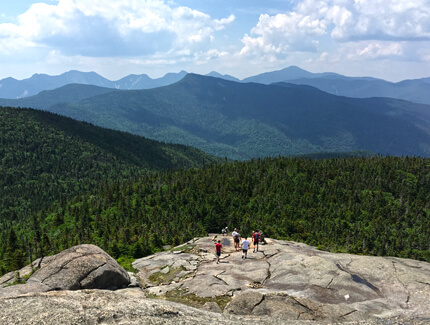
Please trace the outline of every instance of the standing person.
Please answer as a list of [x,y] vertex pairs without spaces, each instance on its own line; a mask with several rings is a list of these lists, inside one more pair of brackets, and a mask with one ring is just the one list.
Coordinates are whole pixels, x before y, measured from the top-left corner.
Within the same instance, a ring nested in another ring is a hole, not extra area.
[[223,228],[222,231],[222,235],[224,236],[226,232],[225,228]]
[[215,250],[217,258],[216,262],[218,265],[220,256],[221,255],[222,245],[220,240],[219,239],[215,245]]
[[253,252],[255,253],[257,251],[258,253],[258,245],[260,238],[260,234],[256,231],[254,231],[252,237],[253,235],[253,240],[254,248]]
[[226,235],[228,236],[229,230],[227,226],[225,228]]
[[234,242],[234,246],[236,250],[237,251],[238,251],[240,242],[240,234],[238,233],[236,227],[232,233],[233,238]]
[[266,244],[265,238],[264,234],[262,230],[260,230],[260,241],[263,245]]
[[247,237],[244,237],[244,240],[242,242],[242,246],[241,244],[243,252],[242,255],[242,259],[246,259],[247,257],[247,253],[250,243],[247,239]]

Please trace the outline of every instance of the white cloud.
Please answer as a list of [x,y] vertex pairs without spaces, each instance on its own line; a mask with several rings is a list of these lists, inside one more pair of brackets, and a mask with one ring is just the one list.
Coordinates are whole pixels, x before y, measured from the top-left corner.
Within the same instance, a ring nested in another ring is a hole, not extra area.
[[258,24],[251,31],[251,35],[255,35],[255,37],[245,35],[242,40],[244,46],[240,52],[241,55],[254,56],[263,53],[266,59],[273,60],[280,59],[286,53],[293,51],[315,51],[319,42],[313,37],[325,34],[327,28],[324,22],[310,16],[306,16],[296,13],[280,14],[274,16],[264,15],[260,16]]
[[336,24],[332,34],[333,37],[341,41],[345,41],[357,39],[372,40],[417,40],[430,39],[430,0],[416,0],[412,1],[408,0],[350,0],[346,5],[351,14],[343,24]]
[[360,51],[357,53],[360,57],[365,58],[377,58],[388,57],[399,56],[403,55],[403,46],[399,43],[392,43],[370,42]]
[[362,57],[373,58],[393,56],[402,56],[404,47],[398,42],[410,41],[410,42],[430,40],[430,0],[299,0],[292,11],[271,16],[263,14],[254,28],[242,38],[243,47],[240,52],[241,55],[251,57],[262,57],[266,59],[275,61],[286,57],[296,52],[307,52],[326,51],[322,48],[330,43],[369,42],[357,55]]
[[22,46],[39,46],[57,50],[67,55],[80,55],[93,57],[114,56],[128,56],[151,55],[161,52],[172,54],[181,51],[190,53],[204,44],[209,44],[217,31],[221,30],[234,21],[235,16],[219,19],[213,19],[208,14],[186,7],[174,7],[161,0],[59,0],[55,6],[41,3],[35,4],[26,12],[19,17],[17,24],[0,24],[0,51],[22,50]]
[[229,53],[225,51],[220,51],[217,49],[211,49],[207,51],[201,51],[194,53],[194,56],[196,64],[200,65],[204,65],[209,63],[210,61],[212,64],[217,60],[222,59],[229,56]]

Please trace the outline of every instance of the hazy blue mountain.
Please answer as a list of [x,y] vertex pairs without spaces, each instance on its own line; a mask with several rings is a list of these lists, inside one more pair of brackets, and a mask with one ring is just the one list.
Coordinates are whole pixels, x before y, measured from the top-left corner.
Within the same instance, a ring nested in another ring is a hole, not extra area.
[[[65,102],[50,103],[41,108],[108,128],[126,131],[161,141],[186,144],[220,157],[226,156],[235,159],[283,155],[295,155],[316,152],[340,152],[364,150],[382,154],[430,156],[430,106],[417,104],[401,100],[382,98],[356,99],[337,96],[323,92],[313,87],[290,84],[274,85],[265,85],[253,83],[239,83],[211,77],[189,74],[180,81],[169,86],[145,90],[103,92],[99,95]],[[24,107],[23,100],[8,101],[7,105]],[[27,98],[24,106],[33,106]],[[36,103],[38,95],[31,99]]]
[[214,77],[223,79],[238,82],[240,82],[240,79],[237,78],[227,74],[221,74],[215,71],[211,71],[211,72],[205,75],[206,76]]
[[[69,84],[53,90],[46,90],[42,91],[37,95],[22,98],[18,100],[10,99],[0,99],[0,106],[23,107],[29,107],[37,109],[45,109],[53,105],[61,103],[72,103],[87,98],[92,97],[110,92],[119,91],[115,89],[81,84]],[[15,104],[19,101],[19,105]]]
[[0,80],[0,98],[22,98],[38,94],[40,91],[56,89],[65,85],[74,83],[92,85],[103,87],[113,87],[112,82],[102,77],[94,72],[81,72],[73,70],[57,76],[51,76],[44,74],[35,74],[30,78],[22,80],[18,80],[11,78],[7,78]]
[[[425,78],[413,80],[406,80],[396,83],[392,83],[384,80],[368,77],[348,77],[333,73],[312,73],[295,66],[291,66],[284,69],[265,73],[244,79],[240,82],[253,82],[265,84],[284,82],[314,86],[326,92],[338,95],[360,98],[379,97],[388,97],[407,100],[419,103],[430,104],[430,78]],[[35,74],[30,79],[18,80],[9,77],[0,81],[0,98],[16,99],[35,95],[44,90],[52,90],[70,84],[83,84],[123,90],[129,90],[150,89],[169,85],[180,81],[188,72],[168,73],[164,77],[152,79],[146,74],[137,75],[133,74],[112,82],[94,72],[81,72],[73,70],[57,76],[52,76],[41,74]],[[213,70],[207,76],[238,82],[240,80],[228,74],[223,75]]]
[[187,73],[187,72],[183,70],[177,73],[168,73],[161,78],[151,79],[148,75],[144,74],[140,75],[130,75],[123,78],[114,82],[115,88],[125,90],[148,89],[165,86],[176,82],[182,79]]
[[139,75],[130,75],[117,81],[111,81],[101,76],[94,72],[81,72],[72,70],[57,76],[51,76],[44,74],[35,74],[30,78],[22,80],[18,80],[11,78],[7,78],[0,80],[0,98],[14,99],[23,98],[35,95],[44,90],[51,90],[62,87],[69,84],[79,84],[90,85],[109,88],[129,90],[134,89],[147,89],[159,87],[171,84],[177,82],[187,74],[184,70],[177,73],[169,73],[160,78],[152,79],[145,74]]
[[430,78],[426,78],[411,80],[406,80],[396,83],[394,83],[380,79],[369,77],[349,77],[333,73],[312,73],[294,66],[291,66],[282,70],[265,73],[244,79],[242,82],[255,82],[265,84],[284,82],[292,83],[302,85],[309,85],[329,93],[343,96],[359,98],[382,97],[386,97],[406,100],[418,103],[430,104]]
[[148,75],[144,74],[138,75],[132,74],[116,81],[115,84],[115,88],[120,89],[146,89],[151,88],[151,84],[153,80]]
[[317,88],[321,90],[332,94],[350,97],[360,98],[379,97],[386,97],[406,100],[418,103],[430,104],[430,83],[421,79],[413,80],[407,80],[396,83],[394,83],[379,79],[375,79],[346,77],[325,77],[305,78],[288,80],[285,82],[301,85],[309,85]]
[[264,73],[246,78],[241,81],[244,82],[253,82],[257,83],[268,84],[287,81],[288,80],[303,78],[313,78],[323,76],[337,76],[341,77],[343,76],[333,73],[312,73],[302,69],[296,66],[291,66],[280,70],[269,72]]

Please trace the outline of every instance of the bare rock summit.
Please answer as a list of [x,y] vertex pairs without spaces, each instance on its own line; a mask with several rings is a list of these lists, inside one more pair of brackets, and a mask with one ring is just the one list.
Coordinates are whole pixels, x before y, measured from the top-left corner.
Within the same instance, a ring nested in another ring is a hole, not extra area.
[[[91,245],[82,245],[71,248],[57,255],[37,261],[41,268],[32,274],[26,284],[0,288],[0,324],[202,324],[206,323],[229,324],[247,324],[254,322],[261,324],[288,324],[295,325],[348,324],[365,325],[430,324],[430,264],[425,262],[389,257],[360,256],[325,252],[304,244],[267,238],[267,244],[263,245],[254,253],[251,248],[246,259],[242,258],[242,252],[234,249],[231,236],[218,236],[223,246],[220,263],[216,263],[213,237],[196,238],[173,249],[138,259],[132,264],[137,271],[137,288],[130,288],[130,275],[98,247]],[[11,273],[0,278],[0,287],[12,281],[16,273]],[[35,266],[22,269],[21,273],[29,272]]]

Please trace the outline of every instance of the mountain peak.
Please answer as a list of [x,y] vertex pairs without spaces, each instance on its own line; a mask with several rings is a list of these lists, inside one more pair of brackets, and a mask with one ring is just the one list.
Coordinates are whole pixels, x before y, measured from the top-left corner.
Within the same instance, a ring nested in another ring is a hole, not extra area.
[[277,71],[287,71],[304,72],[309,73],[309,72],[297,66],[293,65],[288,67],[287,67],[283,69]]
[[253,82],[267,84],[286,81],[289,80],[303,78],[311,78],[314,74],[300,68],[296,66],[290,66],[281,70],[269,72],[264,73],[244,79],[243,82]]

